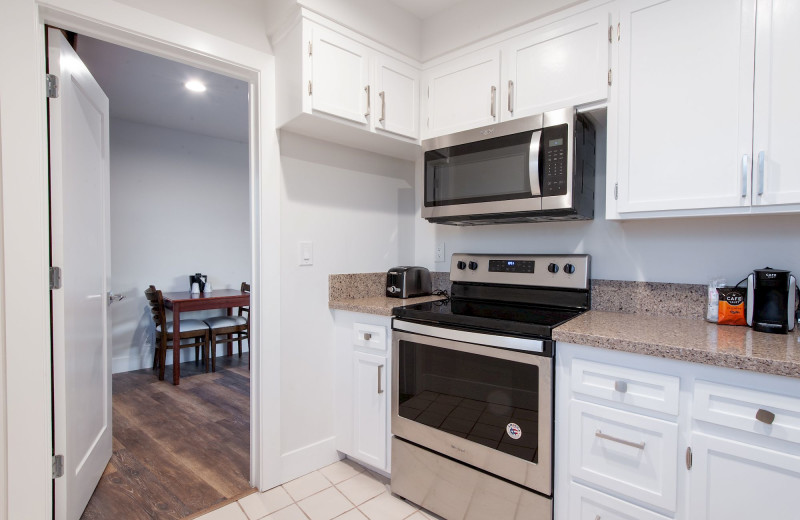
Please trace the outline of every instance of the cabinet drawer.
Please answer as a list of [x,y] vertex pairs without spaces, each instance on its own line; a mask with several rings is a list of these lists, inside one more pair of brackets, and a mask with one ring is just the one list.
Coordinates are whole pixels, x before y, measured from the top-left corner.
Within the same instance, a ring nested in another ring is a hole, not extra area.
[[695,381],[693,417],[700,420],[790,442],[800,443],[800,398],[704,381]]
[[369,348],[382,351],[386,351],[386,327],[382,326],[359,323],[353,323],[353,345],[357,347]]
[[679,412],[679,391],[680,381],[678,377],[578,359],[573,359],[571,369],[571,389],[575,393],[588,395],[611,402],[618,403],[677,416]]
[[574,477],[669,511],[676,511],[677,467],[677,425],[669,422],[590,403],[572,400],[570,404],[570,423],[569,446],[570,474]]
[[573,482],[570,486],[569,520],[595,520],[599,518],[603,520],[668,520],[663,516],[652,512],[624,501],[578,484]]

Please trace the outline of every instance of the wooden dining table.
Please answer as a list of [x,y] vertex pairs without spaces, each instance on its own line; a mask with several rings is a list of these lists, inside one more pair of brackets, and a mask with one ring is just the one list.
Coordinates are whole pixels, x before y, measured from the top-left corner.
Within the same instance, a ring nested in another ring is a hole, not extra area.
[[[234,307],[250,306],[250,293],[244,292],[238,289],[222,289],[207,293],[193,294],[189,291],[183,292],[174,292],[162,293],[165,307],[172,310],[173,316],[173,384],[178,386],[180,377],[180,319],[181,313],[186,312],[217,309],[227,309],[227,315],[231,315]],[[232,356],[232,345],[230,342],[227,347],[227,354]],[[215,356],[215,351],[210,354]]]

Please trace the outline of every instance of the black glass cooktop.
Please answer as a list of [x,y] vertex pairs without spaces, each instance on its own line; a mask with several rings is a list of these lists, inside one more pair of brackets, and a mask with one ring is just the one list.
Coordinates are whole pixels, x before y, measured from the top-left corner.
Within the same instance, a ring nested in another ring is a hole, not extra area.
[[547,307],[539,305],[455,299],[422,303],[394,308],[394,316],[399,318],[425,322],[432,324],[508,334],[531,336],[548,339],[552,337],[552,329],[582,313],[582,310]]

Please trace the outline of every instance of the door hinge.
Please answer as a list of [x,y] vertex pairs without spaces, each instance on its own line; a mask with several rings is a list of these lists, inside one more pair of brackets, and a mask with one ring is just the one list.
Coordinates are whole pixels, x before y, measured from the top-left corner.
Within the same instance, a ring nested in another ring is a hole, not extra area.
[[64,474],[64,455],[54,455],[52,458],[52,478],[54,479],[62,477]]
[[689,445],[686,450],[686,464],[687,470],[691,470],[693,462],[693,456],[691,447]]
[[608,85],[611,86],[612,84],[612,71],[610,68],[608,71]]
[[50,290],[59,289],[62,287],[62,271],[60,267],[51,266],[49,269],[49,286]]
[[310,80],[308,83],[308,95],[311,96],[313,91],[312,88],[312,83]]
[[308,44],[308,55],[309,57],[312,56],[313,52],[313,46],[311,41],[309,41]]
[[615,183],[614,188],[614,199],[617,200],[618,198],[618,183]]
[[53,74],[46,74],[46,94],[47,98],[58,98],[58,77]]
[[609,27],[608,34],[608,39],[609,43],[612,43],[613,37],[613,26],[610,25]]

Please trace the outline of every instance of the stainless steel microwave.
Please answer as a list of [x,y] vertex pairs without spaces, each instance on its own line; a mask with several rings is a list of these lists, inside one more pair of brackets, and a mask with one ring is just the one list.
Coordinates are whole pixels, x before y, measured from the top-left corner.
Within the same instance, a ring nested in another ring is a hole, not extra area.
[[431,222],[456,225],[468,225],[540,221],[592,219],[594,213],[595,130],[590,120],[571,107],[423,141],[425,169],[422,216]]

